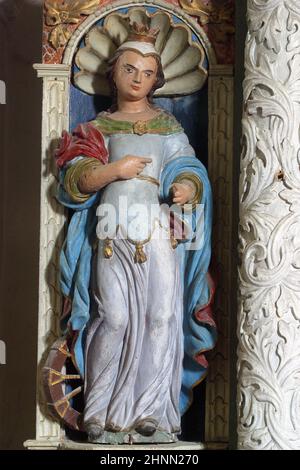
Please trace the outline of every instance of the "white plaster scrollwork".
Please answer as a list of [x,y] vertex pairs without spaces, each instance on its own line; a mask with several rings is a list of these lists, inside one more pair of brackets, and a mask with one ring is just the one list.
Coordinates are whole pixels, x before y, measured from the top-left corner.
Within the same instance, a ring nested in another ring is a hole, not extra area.
[[229,426],[229,322],[230,306],[229,301],[231,289],[232,257],[232,187],[233,143],[233,72],[232,67],[219,65],[210,68],[209,77],[209,149],[208,170],[214,197],[214,217],[212,250],[215,262],[217,264],[220,278],[214,304],[214,308],[218,329],[218,341],[216,347],[211,353],[209,359],[209,368],[206,386],[206,415],[205,438],[206,442],[228,442]]
[[[49,347],[59,335],[59,319],[61,312],[61,296],[59,284],[59,255],[64,237],[64,227],[65,219],[63,207],[56,201],[57,181],[57,173],[53,155],[53,151],[64,129],[68,129],[69,95],[69,67],[60,65],[35,65],[39,77],[43,77],[43,106],[42,139],[41,212],[40,243],[40,258],[39,313],[38,362],[39,371],[42,366]],[[38,398],[36,440],[57,439],[61,436],[62,431],[58,423],[48,419],[45,411],[41,389],[42,380],[39,373],[37,381]]]
[[244,85],[243,149],[241,161],[240,196],[240,252],[241,266],[239,270],[240,287],[238,330],[239,343],[238,358],[238,425],[239,447],[246,449],[300,449],[300,197],[300,14],[300,4],[298,0],[248,0],[249,29],[246,44],[245,58],[246,74]]

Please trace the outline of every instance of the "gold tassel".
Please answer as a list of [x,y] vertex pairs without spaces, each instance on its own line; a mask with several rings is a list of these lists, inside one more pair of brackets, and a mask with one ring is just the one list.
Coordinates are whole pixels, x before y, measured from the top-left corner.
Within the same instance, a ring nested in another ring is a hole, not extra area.
[[175,235],[171,235],[170,237],[171,245],[173,249],[176,249],[178,245],[178,241],[177,240],[174,236]]
[[106,238],[104,242],[104,257],[107,259],[111,258],[113,254],[113,251],[112,240],[108,238]]
[[147,261],[147,257],[143,250],[143,244],[141,243],[136,243],[136,249],[134,257],[134,262],[137,263],[143,263]]

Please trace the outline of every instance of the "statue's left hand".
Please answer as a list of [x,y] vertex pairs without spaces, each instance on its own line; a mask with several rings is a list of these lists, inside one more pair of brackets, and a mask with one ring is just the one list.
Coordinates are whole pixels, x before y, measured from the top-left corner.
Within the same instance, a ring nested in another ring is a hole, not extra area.
[[193,197],[194,191],[192,187],[186,184],[182,183],[173,183],[171,186],[173,193],[173,202],[177,204],[178,205],[183,205],[189,202]]

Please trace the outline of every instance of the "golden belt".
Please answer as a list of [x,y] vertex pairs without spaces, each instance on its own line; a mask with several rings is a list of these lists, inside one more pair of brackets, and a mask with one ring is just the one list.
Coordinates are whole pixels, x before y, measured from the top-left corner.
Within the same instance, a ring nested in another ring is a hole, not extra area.
[[159,180],[156,179],[156,178],[149,176],[143,175],[139,175],[135,177],[135,178],[147,181],[158,186],[159,187],[160,185]]

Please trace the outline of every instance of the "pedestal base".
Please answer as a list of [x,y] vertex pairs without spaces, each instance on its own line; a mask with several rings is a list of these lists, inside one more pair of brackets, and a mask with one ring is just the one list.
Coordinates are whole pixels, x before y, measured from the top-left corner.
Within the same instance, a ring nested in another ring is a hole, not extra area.
[[98,450],[120,451],[137,450],[158,451],[162,450],[177,451],[195,451],[204,450],[205,448],[204,444],[191,442],[179,441],[167,444],[136,444],[132,445],[126,444],[113,445],[105,444],[94,444],[86,442],[77,442],[65,439],[60,441],[48,440],[27,440],[23,446],[30,450]]
[[178,439],[176,434],[166,433],[168,432],[157,431],[151,436],[144,436],[134,431],[126,432],[111,432],[106,431],[97,439],[93,440],[89,440],[89,443],[99,445],[97,444],[106,445],[132,445],[139,444],[137,445],[160,444],[164,444],[177,443]]

